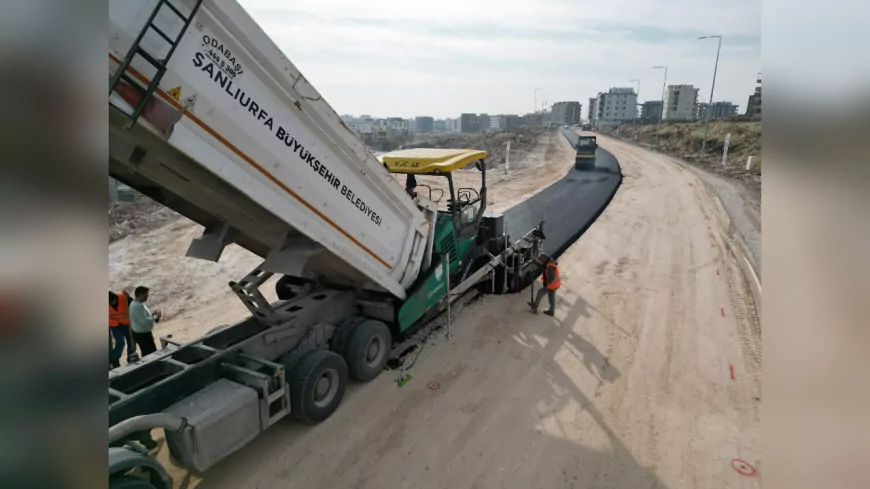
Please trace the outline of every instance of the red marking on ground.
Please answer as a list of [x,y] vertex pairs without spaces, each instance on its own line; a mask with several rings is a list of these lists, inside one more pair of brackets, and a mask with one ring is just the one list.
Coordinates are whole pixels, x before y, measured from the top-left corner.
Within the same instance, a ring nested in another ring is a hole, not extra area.
[[756,469],[749,464],[745,461],[740,459],[734,459],[730,462],[733,469],[742,475],[751,477],[756,475]]
[[734,370],[734,366],[731,364],[729,364],[729,367],[731,380],[733,380],[735,379]]
[[427,388],[431,390],[436,390],[440,388],[440,383],[436,381],[432,381],[428,383],[427,384]]
[[717,269],[716,273],[718,277],[720,275],[720,271]]
[[725,318],[724,308],[720,308],[720,312],[723,318],[724,316]]

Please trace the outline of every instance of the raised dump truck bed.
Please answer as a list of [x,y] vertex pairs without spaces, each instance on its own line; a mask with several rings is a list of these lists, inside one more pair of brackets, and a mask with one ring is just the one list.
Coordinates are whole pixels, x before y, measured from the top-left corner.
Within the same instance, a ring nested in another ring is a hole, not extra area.
[[204,235],[192,244],[188,255],[217,261],[225,244],[234,242],[267,259],[264,268],[286,275],[316,277],[338,284],[385,291],[404,299],[405,288],[415,280],[430,229],[426,217],[322,97],[235,0],[109,1],[110,36],[109,55],[112,84],[110,88],[110,175],[204,225]]

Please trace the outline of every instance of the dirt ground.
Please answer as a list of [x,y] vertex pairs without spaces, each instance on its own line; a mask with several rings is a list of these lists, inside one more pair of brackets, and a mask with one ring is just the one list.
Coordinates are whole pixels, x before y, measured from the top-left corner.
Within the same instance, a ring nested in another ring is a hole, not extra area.
[[170,209],[148,198],[140,198],[133,201],[124,201],[109,204],[109,243],[115,242],[128,236],[137,236],[162,227],[182,217]]
[[[422,353],[412,372],[414,378],[400,389],[395,382],[395,372],[386,372],[369,384],[352,384],[341,407],[331,418],[316,427],[283,421],[200,477],[173,469],[178,487],[263,489],[295,487],[418,488],[558,487],[595,488],[759,488],[762,480],[760,414],[760,331],[746,283],[725,243],[725,218],[697,174],[659,155],[604,137],[599,142],[620,161],[625,180],[609,206],[583,236],[561,257],[562,282],[555,317],[531,314],[524,303],[529,294],[487,297],[454,312],[451,343],[439,335]],[[202,274],[187,285],[209,289]]]
[[[671,155],[666,158],[675,165],[679,165],[696,173],[717,195],[730,218],[733,231],[742,240],[748,252],[748,258],[760,278],[762,268],[761,257],[761,175],[741,175],[722,171],[722,167],[712,166],[693,160],[684,160]],[[625,144],[621,139],[609,138],[612,144],[622,144],[622,150],[638,157],[648,152],[634,144]],[[609,137],[598,133],[602,140]],[[759,123],[743,123],[756,126]]]

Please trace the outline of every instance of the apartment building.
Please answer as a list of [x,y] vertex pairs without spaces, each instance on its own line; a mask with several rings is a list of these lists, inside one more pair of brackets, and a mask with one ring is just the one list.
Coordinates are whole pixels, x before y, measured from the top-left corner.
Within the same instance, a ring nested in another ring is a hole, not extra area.
[[597,97],[592,97],[588,99],[587,116],[586,120],[592,123],[595,119],[597,115]]
[[662,100],[646,101],[642,104],[641,109],[640,119],[642,123],[651,123],[658,122],[661,115],[662,107]]
[[665,93],[664,106],[663,121],[676,122],[695,120],[695,108],[698,102],[698,93],[699,89],[695,88],[691,85],[669,85]]
[[595,102],[595,106],[596,110],[593,125],[596,127],[602,127],[613,126],[634,120],[637,115],[637,95],[633,88],[617,87],[612,87],[607,92],[599,93]]
[[551,121],[555,123],[571,125],[572,126],[580,123],[582,114],[582,105],[576,101],[567,101],[563,102],[557,102],[552,105],[551,112]]
[[434,131],[434,118],[427,116],[416,116],[414,122],[414,132],[421,133],[430,133]]
[[480,132],[481,128],[481,123],[480,119],[477,114],[469,113],[462,113],[459,119],[459,128],[461,133],[476,133]]
[[697,104],[695,110],[695,120],[706,120],[708,109],[709,109],[711,120],[721,119],[737,115],[738,107],[737,105],[726,101],[722,101],[718,102],[714,102],[710,108],[710,104],[702,102]]

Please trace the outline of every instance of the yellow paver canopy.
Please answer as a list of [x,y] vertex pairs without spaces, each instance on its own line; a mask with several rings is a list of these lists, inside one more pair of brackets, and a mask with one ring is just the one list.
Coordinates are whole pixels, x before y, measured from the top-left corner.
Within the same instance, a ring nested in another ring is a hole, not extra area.
[[380,159],[388,168],[391,173],[413,173],[417,174],[440,173],[446,173],[463,168],[469,164],[478,160],[485,159],[488,155],[487,151],[468,149],[415,148],[415,149],[399,150],[382,155]]

